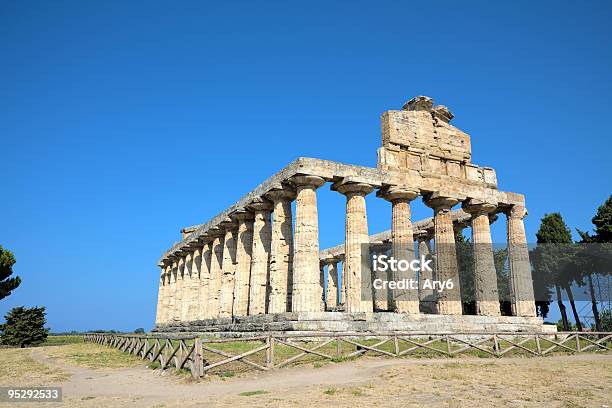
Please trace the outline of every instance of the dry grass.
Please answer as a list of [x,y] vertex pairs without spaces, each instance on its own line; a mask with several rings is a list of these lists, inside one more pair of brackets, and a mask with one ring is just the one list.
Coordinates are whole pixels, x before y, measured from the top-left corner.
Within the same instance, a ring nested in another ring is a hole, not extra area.
[[57,368],[53,368],[41,363],[37,362],[31,357],[32,349],[27,348],[19,349],[6,348],[0,350],[0,385],[7,386],[28,386],[56,384],[68,378],[69,374],[62,370]]
[[51,347],[44,347],[43,352],[53,359],[58,360],[69,365],[94,369],[100,369],[109,368],[109,369],[141,366],[145,364],[142,360],[134,356],[113,348],[100,346],[92,343],[74,343]]

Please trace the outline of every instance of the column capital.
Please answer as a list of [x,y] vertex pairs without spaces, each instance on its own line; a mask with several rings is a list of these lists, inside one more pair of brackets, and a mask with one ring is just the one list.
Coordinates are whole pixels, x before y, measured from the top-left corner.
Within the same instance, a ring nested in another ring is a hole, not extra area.
[[423,197],[423,201],[425,205],[437,211],[442,210],[449,210],[460,201],[458,198],[447,196],[441,195],[434,193],[427,196]]
[[497,205],[492,203],[471,198],[462,202],[462,209],[466,212],[472,215],[472,217],[488,214],[493,212],[497,209]]
[[237,222],[244,221],[249,221],[254,219],[254,215],[252,212],[245,210],[238,210],[229,215],[233,220]]
[[229,216],[219,223],[219,227],[226,232],[229,231],[236,229],[238,225],[237,222],[230,217]]
[[414,235],[419,242],[426,241],[430,241],[434,236],[434,231],[430,229],[431,230],[427,230],[423,229],[422,230],[418,230],[414,232]]
[[516,204],[509,207],[504,211],[506,215],[510,218],[523,219],[528,215],[528,211],[525,207],[521,205]]
[[293,201],[296,197],[296,193],[292,189],[284,188],[279,188],[277,189],[273,189],[264,194],[266,198],[274,202],[287,201]]
[[322,186],[326,181],[322,177],[310,175],[296,175],[291,177],[288,181],[296,187],[301,186],[309,186],[315,188]]
[[378,191],[376,195],[388,201],[393,202],[401,200],[407,201],[411,201],[418,197],[420,193],[419,190],[401,186],[388,186]]
[[219,226],[218,227],[214,227],[209,229],[207,233],[208,236],[214,240],[215,238],[222,237],[225,235],[225,231]]
[[262,197],[256,197],[247,207],[247,209],[252,211],[257,212],[271,211],[273,208],[273,204],[268,200]]
[[337,191],[345,196],[356,195],[364,196],[372,192],[375,187],[367,183],[359,182],[353,182],[351,181],[347,182],[341,181],[333,184],[331,189]]

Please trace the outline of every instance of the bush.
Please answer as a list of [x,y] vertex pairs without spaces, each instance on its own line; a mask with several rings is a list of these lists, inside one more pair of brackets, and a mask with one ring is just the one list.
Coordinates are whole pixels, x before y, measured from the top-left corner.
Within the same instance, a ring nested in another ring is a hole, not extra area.
[[137,334],[144,334],[145,332],[144,328],[136,328],[138,329],[134,330],[134,333]]
[[29,308],[21,307],[15,307],[5,317],[6,322],[0,326],[0,343],[12,346],[18,346],[22,348],[26,346],[42,344],[46,340],[49,330],[44,327],[46,322],[45,315],[45,307],[39,307]]

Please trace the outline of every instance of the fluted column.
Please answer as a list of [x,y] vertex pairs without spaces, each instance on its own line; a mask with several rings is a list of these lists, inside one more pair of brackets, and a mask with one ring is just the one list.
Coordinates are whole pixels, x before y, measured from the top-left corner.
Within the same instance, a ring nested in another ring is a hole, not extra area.
[[161,323],[167,323],[169,319],[169,309],[170,305],[169,305],[171,294],[171,289],[170,285],[172,269],[171,263],[166,263],[163,268],[164,272],[163,276],[164,282],[162,302],[161,319]]
[[165,280],[165,267],[162,266],[161,268],[159,288],[158,289],[158,295],[156,313],[156,317],[155,324],[158,325],[163,322],[163,315],[162,317],[163,309],[164,298]]
[[175,287],[175,303],[173,313],[173,320],[180,323],[182,315],[183,287],[183,283],[185,264],[185,254],[181,253],[182,254],[178,254],[177,269]]
[[[380,194],[384,199],[391,202],[392,206],[392,226],[391,233],[393,257],[398,261],[403,260],[409,262],[415,260],[413,230],[411,216],[410,202],[416,198],[420,193],[416,190],[410,189],[398,186],[391,186],[381,191]],[[419,313],[419,305],[418,290],[408,289],[402,290],[396,289],[392,291],[392,306],[393,310],[399,313],[408,313],[415,314]],[[411,280],[417,283],[417,272],[410,269],[406,271],[392,271],[392,280],[396,281],[407,280]]]
[[[419,296],[420,306],[419,308],[421,312],[433,314],[437,313],[436,298],[435,290],[423,287],[427,281],[432,282],[435,278],[434,271],[426,270],[419,270]],[[431,255],[431,236],[425,231],[423,230],[418,233],[417,238],[419,242],[419,259],[433,259]]]
[[180,321],[184,322],[188,320],[187,316],[188,312],[189,305],[191,301],[192,267],[192,261],[193,263],[192,253],[187,252],[184,257],[184,268],[182,286],[182,295],[180,315]]
[[192,255],[191,280],[189,302],[187,309],[187,321],[193,321],[198,319],[198,311],[200,300],[200,285],[202,254],[201,247],[196,247]]
[[[197,319],[202,320],[210,318],[209,307],[209,292],[210,272],[213,249],[211,241],[203,244],[201,252],[201,257],[199,287],[199,291],[197,313]],[[206,239],[211,239],[207,237]]]
[[497,285],[497,276],[495,266],[490,227],[489,214],[496,209],[496,205],[488,203],[481,202],[471,199],[463,202],[463,209],[472,215],[471,221],[474,270],[474,290],[476,305],[476,311],[478,315],[483,315],[496,316],[500,315],[500,307],[498,290]]
[[524,206],[515,205],[506,210],[507,220],[508,255],[510,278],[510,283],[512,294],[513,313],[517,316],[524,316],[529,317],[536,316],[535,303],[530,263],[523,218],[527,215],[527,211]]
[[273,214],[271,244],[270,261],[270,288],[268,313],[281,313],[291,310],[289,301],[291,293],[292,285],[293,243],[292,218],[291,202],[296,196],[293,191],[286,189],[270,191],[266,196],[273,202]]
[[237,225],[233,220],[229,219],[222,223],[222,227],[225,231],[223,256],[222,265],[222,275],[220,297],[220,313],[219,317],[224,318],[231,318],[232,316],[235,278],[236,256],[236,247]]
[[220,301],[219,303],[221,284],[222,272],[223,252],[225,232],[219,229],[216,229],[208,232],[213,238],[212,247],[210,271],[208,286],[208,318],[218,318],[220,310]]
[[234,287],[234,295],[233,312],[234,316],[247,316],[248,312],[251,262],[253,234],[253,213],[245,211],[240,211],[232,215],[232,219],[236,220],[238,226],[236,244],[236,267]]
[[266,298],[268,291],[269,261],[271,242],[271,236],[270,213],[273,207],[269,201],[259,198],[248,207],[254,214],[254,220],[252,250],[249,295],[249,304],[248,315],[266,314]]
[[178,258],[175,254],[172,259],[171,268],[169,276],[169,296],[166,323],[173,323],[175,319],[176,298],[177,294],[177,288],[176,281],[177,283],[178,265]]
[[319,266],[319,281],[320,287],[319,291],[321,294],[321,300],[323,303],[323,310],[324,312],[326,308],[325,299],[326,294],[325,293],[325,268],[326,264],[324,262],[320,261]]
[[437,280],[451,282],[454,288],[450,289],[446,288],[437,294],[439,314],[458,315],[462,315],[462,310],[458,266],[456,255],[455,240],[451,212],[451,208],[458,203],[458,199],[449,197],[435,196],[424,200],[425,204],[434,210],[435,261]]
[[319,271],[319,247],[318,218],[316,190],[326,182],[323,178],[315,176],[295,176],[290,180],[296,187],[296,206],[294,240],[293,274],[292,307],[292,312],[303,312],[322,311],[324,306],[321,297]]
[[326,302],[326,309],[334,308],[338,306],[338,261],[335,259],[328,263],[327,279]]
[[334,189],[346,196],[346,198],[345,259],[343,267],[346,280],[346,311],[350,313],[373,311],[372,290],[372,276],[369,268],[362,268],[362,260],[369,259],[369,240],[365,196],[373,190],[372,186],[362,183],[351,182],[335,185]]

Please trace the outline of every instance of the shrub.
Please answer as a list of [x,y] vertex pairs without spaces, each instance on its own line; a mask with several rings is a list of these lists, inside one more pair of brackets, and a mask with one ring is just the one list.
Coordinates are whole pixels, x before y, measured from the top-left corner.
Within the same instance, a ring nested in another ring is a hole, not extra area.
[[21,307],[15,307],[5,317],[6,322],[0,326],[0,343],[7,345],[23,347],[33,345],[37,345],[42,343],[46,340],[49,330],[44,327],[46,322],[45,315],[45,307],[39,307],[29,308]]

